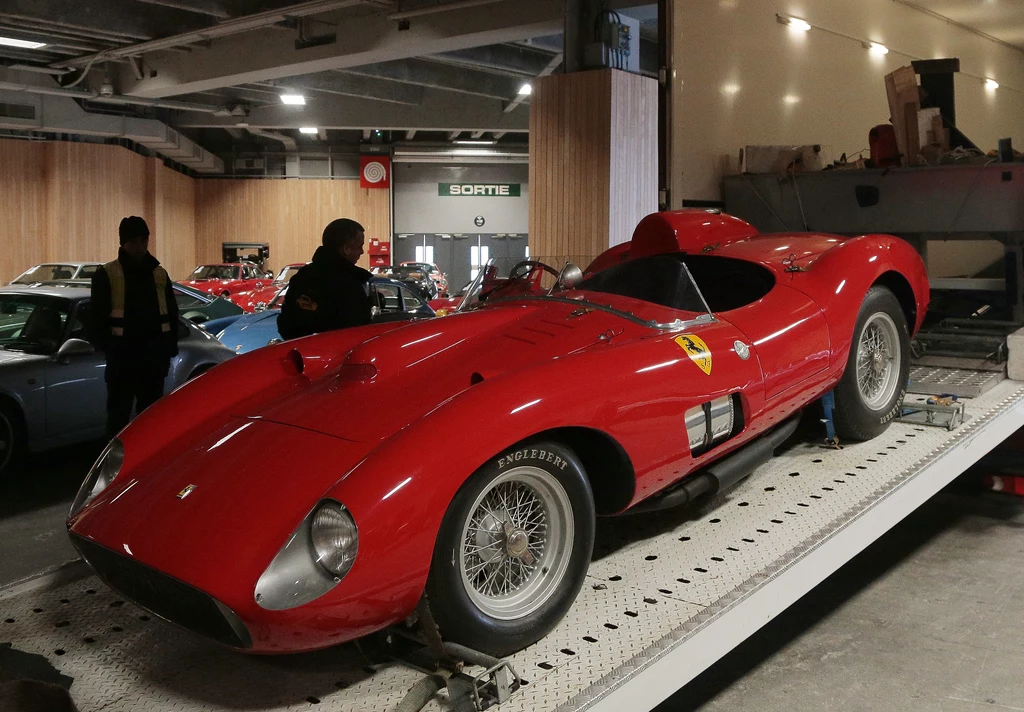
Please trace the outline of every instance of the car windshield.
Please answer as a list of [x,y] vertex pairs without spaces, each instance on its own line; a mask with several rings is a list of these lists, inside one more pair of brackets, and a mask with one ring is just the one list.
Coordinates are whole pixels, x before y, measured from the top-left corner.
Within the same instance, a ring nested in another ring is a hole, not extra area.
[[240,270],[239,266],[227,265],[205,265],[196,268],[192,276],[194,280],[214,279],[221,280],[229,280],[238,279]]
[[404,263],[401,267],[406,267],[428,273],[435,271],[433,266],[429,264],[425,263],[416,263],[413,262],[409,263]]
[[37,353],[53,353],[61,343],[71,304],[67,300],[42,295],[0,294],[0,348]]
[[389,272],[384,275],[397,280],[406,280],[410,279],[415,280],[423,280],[427,278],[422,271],[415,267],[410,266],[406,267],[399,266],[392,268]]
[[293,276],[298,272],[301,267],[292,265],[291,266],[287,266],[281,269],[275,281],[281,283],[288,283]]
[[80,268],[76,276],[76,279],[88,279],[92,277],[98,269],[99,265],[85,265]]
[[28,270],[13,281],[12,284],[31,284],[39,282],[45,282],[69,279],[73,279],[78,268],[73,265],[57,264],[40,264]]
[[710,315],[710,311],[688,268],[681,255],[673,254],[638,258],[601,271],[578,284],[576,290],[619,295],[682,311],[691,312],[700,315]]

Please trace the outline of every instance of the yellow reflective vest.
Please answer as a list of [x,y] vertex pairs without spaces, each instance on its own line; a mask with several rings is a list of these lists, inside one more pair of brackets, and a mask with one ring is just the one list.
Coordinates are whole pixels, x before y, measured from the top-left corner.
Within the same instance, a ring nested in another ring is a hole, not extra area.
[[[110,321],[112,334],[116,337],[122,337],[124,333],[125,299],[125,279],[122,264],[117,260],[105,263],[104,268],[108,276],[111,288],[111,306]],[[171,327],[167,303],[166,290],[169,279],[167,272],[161,266],[157,266],[153,272],[160,314],[162,322],[161,327],[162,332],[171,332]]]

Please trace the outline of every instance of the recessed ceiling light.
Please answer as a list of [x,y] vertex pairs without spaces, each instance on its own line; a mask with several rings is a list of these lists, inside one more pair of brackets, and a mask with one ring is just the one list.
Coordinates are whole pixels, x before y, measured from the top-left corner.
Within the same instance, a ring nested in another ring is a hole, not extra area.
[[721,91],[726,94],[730,95],[735,94],[739,92],[741,88],[739,84],[733,83],[727,83],[721,87]]
[[532,85],[528,83],[524,83],[520,88],[518,92],[519,95],[530,95],[532,92]]
[[986,88],[994,90],[1000,87],[998,82],[992,79],[986,79],[985,84]]
[[795,104],[800,102],[800,97],[795,95],[787,95],[783,97],[783,101],[787,104]]
[[889,53],[889,49],[885,45],[878,43],[874,42],[870,42],[868,46],[870,53],[879,56],[883,56]]
[[315,127],[300,127],[299,131],[303,134],[310,134],[308,135],[318,134],[319,129]]
[[46,46],[46,43],[36,42],[4,37],[0,37],[0,45],[25,49],[39,49]]
[[289,94],[280,94],[281,101],[287,105],[305,105],[305,96],[298,94]]

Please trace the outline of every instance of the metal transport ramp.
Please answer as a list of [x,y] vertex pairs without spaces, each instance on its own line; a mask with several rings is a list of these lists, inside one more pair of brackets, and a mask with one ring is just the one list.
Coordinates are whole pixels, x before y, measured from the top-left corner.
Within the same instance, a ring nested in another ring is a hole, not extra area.
[[[583,710],[648,710],[673,693],[842,566],[1024,423],[1024,384],[1005,380],[966,405],[967,422],[955,431],[896,422],[880,438],[836,451],[804,443],[785,451],[742,483],[697,509],[599,520],[597,546],[586,585],[564,622],[542,641],[509,659],[526,683],[508,702],[490,709],[529,712]],[[16,649],[46,656],[55,667],[75,679],[70,691],[82,712],[145,710],[323,710],[388,712],[424,674],[397,662],[370,667],[354,644],[312,654],[277,657],[246,656],[222,648],[151,617],[116,595],[93,576],[68,583],[25,584],[0,592],[0,642],[10,641]],[[425,709],[447,709],[442,692]]]

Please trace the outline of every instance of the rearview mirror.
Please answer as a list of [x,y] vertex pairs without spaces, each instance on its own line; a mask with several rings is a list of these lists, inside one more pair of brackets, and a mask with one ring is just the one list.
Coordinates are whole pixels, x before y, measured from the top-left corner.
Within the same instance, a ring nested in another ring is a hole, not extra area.
[[84,340],[75,338],[71,338],[64,342],[57,352],[57,358],[60,363],[67,363],[71,357],[92,354],[95,350],[92,344]]
[[578,285],[583,279],[583,272],[578,266],[572,263],[567,263],[563,268],[559,274],[557,283],[559,288],[563,290],[571,289]]

